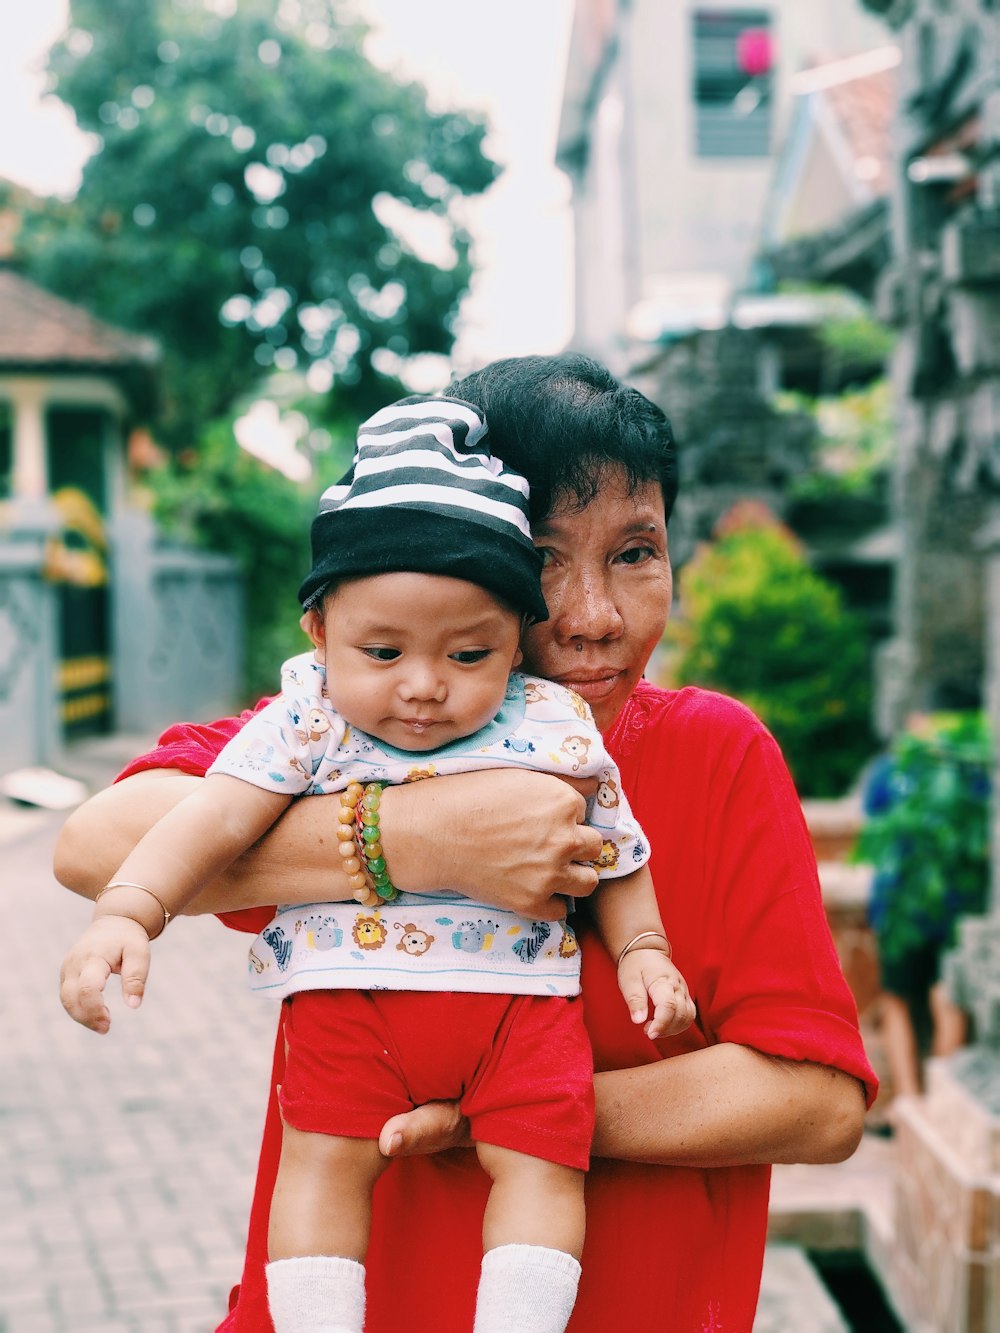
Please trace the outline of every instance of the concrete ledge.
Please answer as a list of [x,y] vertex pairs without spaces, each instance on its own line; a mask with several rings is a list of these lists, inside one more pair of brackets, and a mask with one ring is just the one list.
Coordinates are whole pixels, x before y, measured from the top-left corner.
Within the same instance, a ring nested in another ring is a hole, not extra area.
[[777,1244],[766,1247],[760,1299],[753,1333],[835,1333],[851,1333],[840,1310],[801,1248],[793,1245]]
[[[890,1303],[898,1312],[899,1304],[892,1279],[895,1238],[895,1205],[896,1143],[867,1133],[853,1156],[846,1162],[828,1165],[778,1165],[773,1170],[768,1234],[769,1244],[791,1242],[812,1251],[855,1251],[862,1254]],[[798,1327],[790,1322],[788,1329]]]

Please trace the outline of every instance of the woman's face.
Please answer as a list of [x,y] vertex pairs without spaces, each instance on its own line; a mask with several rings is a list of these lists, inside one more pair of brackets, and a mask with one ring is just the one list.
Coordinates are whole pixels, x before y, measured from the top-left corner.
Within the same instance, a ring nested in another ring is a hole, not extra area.
[[671,604],[672,589],[663,498],[658,482],[644,484],[630,495],[624,474],[610,475],[596,498],[583,509],[575,512],[571,502],[557,503],[547,519],[533,526],[534,541],[546,560],[541,581],[550,619],[527,630],[522,640],[525,670],[561,682],[579,693],[590,705],[600,730],[607,731],[624,705],[661,636]]

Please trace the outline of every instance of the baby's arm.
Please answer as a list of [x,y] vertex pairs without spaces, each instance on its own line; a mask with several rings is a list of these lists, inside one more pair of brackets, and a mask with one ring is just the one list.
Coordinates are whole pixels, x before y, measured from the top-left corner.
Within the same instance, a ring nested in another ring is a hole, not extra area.
[[267,831],[288,805],[291,798],[223,774],[212,774],[194,791],[153,825],[117,870],[95,904],[92,921],[67,954],[61,970],[61,998],[65,1009],[76,1021],[99,1032],[107,1032],[111,1019],[102,993],[110,974],[120,973],[126,1001],[132,1008],[140,1004],[149,965],[149,942],[161,932],[169,918],[181,911],[197,892]]
[[[695,1007],[683,977],[671,961],[670,948],[659,913],[652,878],[647,865],[627,875],[602,881],[593,900],[595,915],[602,939],[612,958],[618,959],[617,973],[618,983],[633,1021],[645,1025],[646,1034],[652,1038],[674,1035],[689,1027],[695,1016]],[[650,1002],[654,1014],[649,1018]]]

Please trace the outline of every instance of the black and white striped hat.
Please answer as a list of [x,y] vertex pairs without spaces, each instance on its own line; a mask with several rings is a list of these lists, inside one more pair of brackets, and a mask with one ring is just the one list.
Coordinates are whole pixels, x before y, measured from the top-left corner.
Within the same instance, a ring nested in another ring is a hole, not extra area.
[[409,397],[377,412],[361,426],[352,467],[342,481],[323,493],[311,530],[312,568],[299,590],[299,601],[308,608],[338,579],[401,571],[443,574],[477,583],[537,621],[548,619],[541,588],[542,558],[532,545],[528,516],[528,482],[492,455],[487,444],[487,424],[477,408],[454,397]]

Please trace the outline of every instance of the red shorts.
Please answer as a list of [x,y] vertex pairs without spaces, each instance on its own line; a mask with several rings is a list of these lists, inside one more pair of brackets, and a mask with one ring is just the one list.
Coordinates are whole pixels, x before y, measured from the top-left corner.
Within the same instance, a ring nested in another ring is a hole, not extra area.
[[580,998],[399,991],[300,991],[286,1001],[287,1069],[278,1097],[284,1122],[301,1131],[376,1139],[386,1119],[429,1100],[456,1100],[469,1120],[473,1139],[580,1169],[587,1168],[594,1121],[593,1064]]

